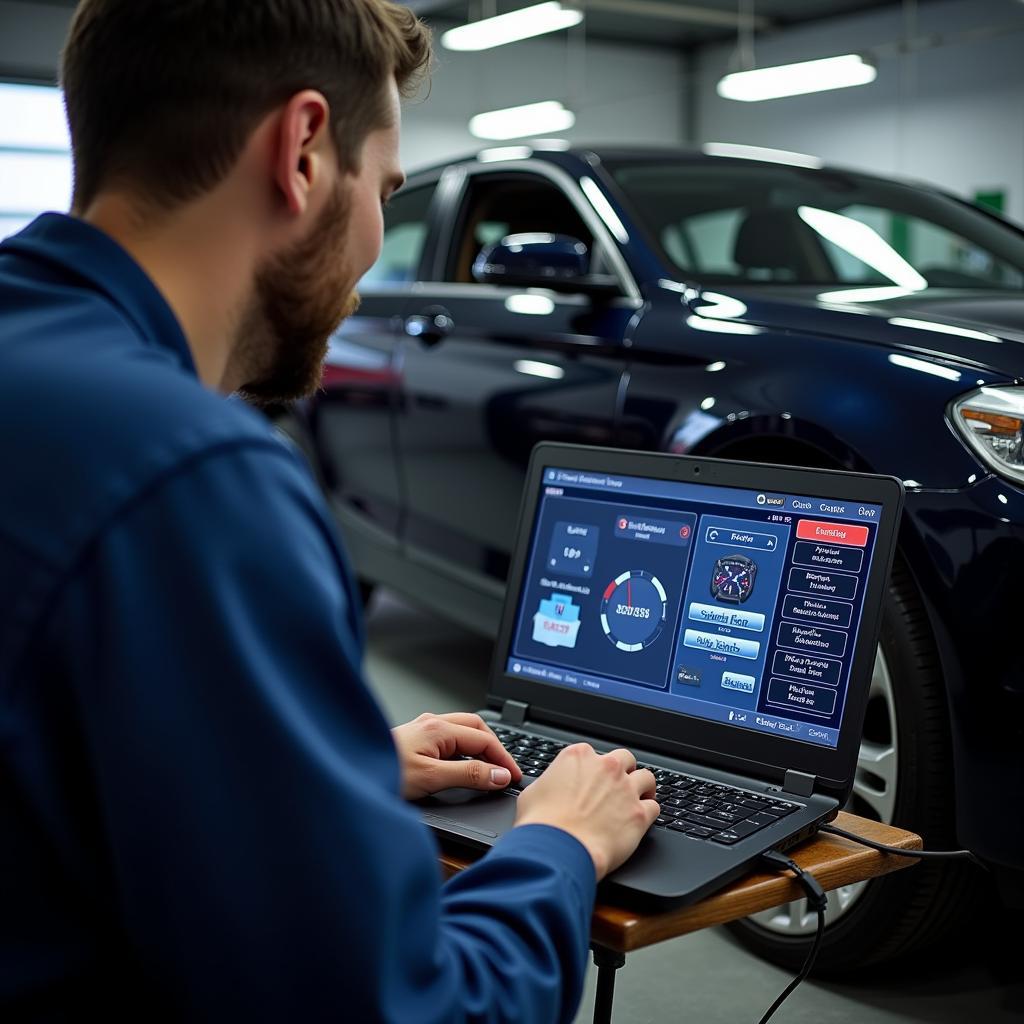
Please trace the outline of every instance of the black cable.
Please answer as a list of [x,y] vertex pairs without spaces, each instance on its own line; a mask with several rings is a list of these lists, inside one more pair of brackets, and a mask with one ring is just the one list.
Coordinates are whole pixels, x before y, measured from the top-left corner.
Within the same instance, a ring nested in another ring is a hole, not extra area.
[[820,831],[833,834],[881,852],[918,859],[936,858],[941,859],[960,859],[967,860],[988,872],[988,867],[975,854],[968,850],[936,851],[919,850],[897,848],[871,840],[833,825],[825,824],[820,827]]
[[[827,895],[813,875],[803,870],[795,861],[776,850],[768,850],[760,859],[775,870],[791,870],[807,893],[808,903],[817,912],[817,930],[809,952],[799,973],[768,1009],[758,1023],[766,1024],[781,1004],[809,974],[813,967],[824,937]],[[837,835],[880,852],[917,859],[930,858],[959,859],[969,861],[988,872],[988,866],[969,850],[933,851],[901,849],[871,840],[830,824],[820,826],[820,831]]]
[[796,977],[778,997],[760,1019],[759,1024],[766,1024],[781,1004],[809,974],[812,969],[823,941],[825,926],[825,913],[828,901],[827,895],[813,875],[803,869],[790,858],[775,850],[771,850],[762,855],[762,861],[773,868],[792,871],[807,893],[808,904],[817,912],[817,929],[815,937],[804,963]]

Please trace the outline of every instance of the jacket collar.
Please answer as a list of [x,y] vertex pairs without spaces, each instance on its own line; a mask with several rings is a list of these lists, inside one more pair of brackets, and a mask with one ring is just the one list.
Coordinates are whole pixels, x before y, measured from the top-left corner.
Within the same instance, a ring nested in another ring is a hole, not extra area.
[[135,328],[142,341],[170,350],[188,373],[196,375],[194,360],[183,331],[174,313],[151,279],[133,258],[106,233],[80,219],[56,213],[44,213],[19,233],[0,244],[0,252],[13,252],[55,267],[72,279],[77,278],[102,294],[116,306]]

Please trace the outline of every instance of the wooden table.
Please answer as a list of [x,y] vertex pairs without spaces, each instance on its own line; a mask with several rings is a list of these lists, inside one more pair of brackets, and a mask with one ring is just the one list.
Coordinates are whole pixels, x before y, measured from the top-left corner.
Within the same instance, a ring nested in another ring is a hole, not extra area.
[[[598,971],[598,987],[594,1018],[595,1024],[610,1023],[615,971],[623,965],[626,953],[705,928],[733,921],[805,897],[804,889],[788,874],[769,873],[758,869],[697,903],[664,912],[641,912],[603,901],[595,906],[591,927],[591,942]],[[797,864],[814,875],[824,889],[829,890],[875,877],[917,863],[914,859],[879,852],[834,835],[821,833],[786,852]],[[913,833],[840,811],[835,826],[883,844],[906,850],[921,849],[921,838]],[[472,863],[477,856],[443,850],[440,861],[448,877]]]

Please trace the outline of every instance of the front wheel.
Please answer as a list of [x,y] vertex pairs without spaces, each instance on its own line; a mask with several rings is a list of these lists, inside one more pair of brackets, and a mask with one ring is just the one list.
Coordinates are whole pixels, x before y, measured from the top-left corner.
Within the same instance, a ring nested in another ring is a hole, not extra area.
[[[853,791],[846,809],[856,814],[904,827],[922,835],[925,849],[949,849],[955,844],[954,791],[945,690],[926,616],[906,567],[896,563],[887,596]],[[902,958],[936,943],[969,909],[976,892],[976,872],[968,863],[920,862],[907,869],[830,892],[825,934],[815,973],[842,976],[864,966]],[[742,944],[765,959],[794,971],[802,965],[816,930],[817,916],[804,899],[736,922],[728,927]]]

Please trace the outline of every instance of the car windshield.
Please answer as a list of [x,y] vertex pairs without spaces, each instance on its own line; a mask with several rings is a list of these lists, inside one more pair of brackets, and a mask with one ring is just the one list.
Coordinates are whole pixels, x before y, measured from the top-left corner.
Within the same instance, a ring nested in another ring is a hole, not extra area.
[[1024,233],[968,205],[929,190],[850,173],[719,159],[712,162],[660,161],[610,161],[604,164],[667,260],[687,279],[710,283],[802,284],[853,287],[894,287],[915,291],[930,287],[1024,290]]

